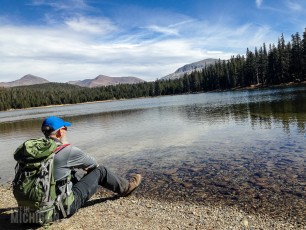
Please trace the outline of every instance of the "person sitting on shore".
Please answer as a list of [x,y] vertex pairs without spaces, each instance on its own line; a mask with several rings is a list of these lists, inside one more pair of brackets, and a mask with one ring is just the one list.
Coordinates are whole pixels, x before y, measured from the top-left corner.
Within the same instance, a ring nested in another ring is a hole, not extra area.
[[[104,166],[98,164],[94,158],[88,155],[78,148],[73,146],[68,143],[67,138],[68,127],[71,126],[71,122],[67,122],[60,118],[55,116],[52,116],[47,118],[43,121],[41,129],[46,138],[54,139],[58,146],[63,146],[63,148],[54,155],[54,178],[56,182],[57,189],[61,190],[63,186],[70,187],[73,195],[73,201],[66,211],[68,217],[72,215],[85,205],[85,204],[97,190],[99,186],[101,186],[118,194],[118,196],[124,197],[130,195],[140,184],[143,177],[139,174],[133,175],[129,181],[126,179],[115,174]],[[72,183],[69,178],[71,178],[74,169],[82,169],[86,171],[86,175],[76,182]],[[68,182],[69,186],[66,186]]]

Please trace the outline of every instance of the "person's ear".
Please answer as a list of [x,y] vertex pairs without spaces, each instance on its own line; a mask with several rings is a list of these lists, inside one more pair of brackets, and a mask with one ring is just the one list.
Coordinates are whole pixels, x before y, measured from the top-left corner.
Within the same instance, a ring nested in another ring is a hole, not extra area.
[[58,138],[62,136],[62,131],[63,133],[62,129],[59,129],[56,133],[56,137]]
[[64,129],[60,129],[60,133],[62,137],[65,132],[65,130]]

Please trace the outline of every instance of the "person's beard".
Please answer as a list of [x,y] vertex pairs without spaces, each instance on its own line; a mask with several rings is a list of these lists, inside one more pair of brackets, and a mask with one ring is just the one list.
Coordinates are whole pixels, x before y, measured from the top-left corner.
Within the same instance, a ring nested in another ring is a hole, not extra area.
[[62,144],[69,144],[69,142],[67,136],[68,135],[65,135],[61,137],[60,140]]

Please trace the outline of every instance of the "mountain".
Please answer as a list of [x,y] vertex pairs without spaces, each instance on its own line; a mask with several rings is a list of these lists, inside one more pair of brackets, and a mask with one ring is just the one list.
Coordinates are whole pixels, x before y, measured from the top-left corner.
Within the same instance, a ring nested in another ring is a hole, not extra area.
[[31,85],[40,84],[49,83],[49,81],[43,78],[39,77],[29,74],[28,74],[17,80],[9,82],[0,82],[0,87],[11,87],[22,86]]
[[103,75],[100,75],[93,79],[88,79],[77,81],[70,81],[67,83],[84,87],[90,87],[88,88],[103,86],[113,85],[122,84],[132,84],[144,82],[142,79],[134,77],[111,77]]
[[211,59],[205,59],[201,61],[196,62],[189,64],[183,66],[178,69],[173,73],[161,78],[163,80],[173,79],[177,79],[182,77],[186,74],[190,74],[192,72],[196,70],[199,71],[206,67],[206,66],[214,64],[218,61],[218,59],[214,59],[210,58]]

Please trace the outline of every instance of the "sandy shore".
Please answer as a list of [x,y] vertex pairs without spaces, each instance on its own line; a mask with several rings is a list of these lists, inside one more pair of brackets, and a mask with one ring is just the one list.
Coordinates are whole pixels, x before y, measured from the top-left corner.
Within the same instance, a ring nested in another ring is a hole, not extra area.
[[[145,198],[140,198],[135,195],[129,197],[116,199],[111,199],[110,195],[102,191],[98,193],[89,201],[87,206],[79,210],[76,214],[69,218],[54,223],[47,229],[132,229],[227,229],[306,229],[306,226],[294,226],[287,222],[272,219],[267,216],[259,215],[250,215],[233,207],[207,205],[194,203],[161,201]],[[0,187],[0,195],[1,199],[0,210],[0,225],[2,229],[26,229],[22,225],[11,223],[11,215],[12,211],[17,205],[10,188],[6,187]]]

